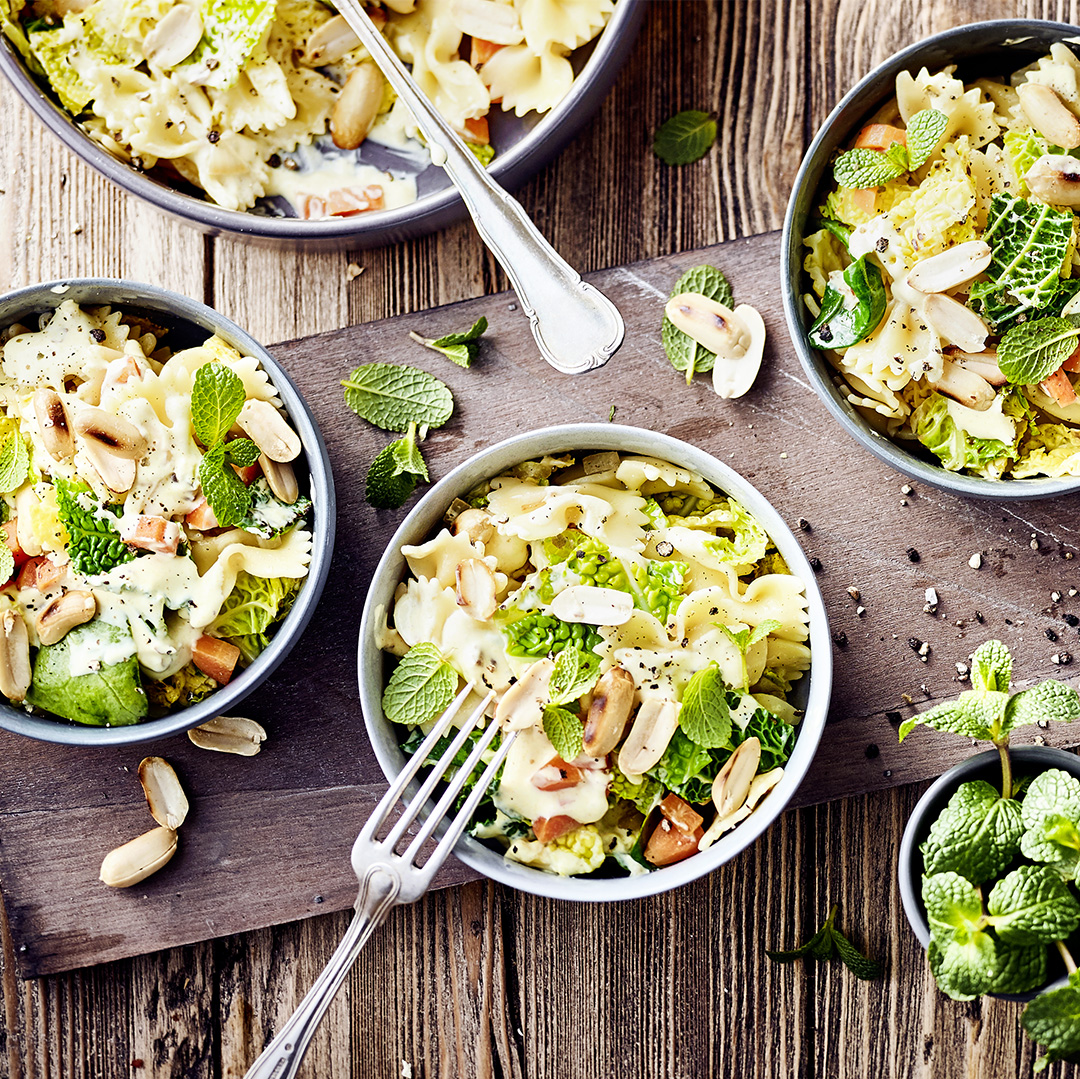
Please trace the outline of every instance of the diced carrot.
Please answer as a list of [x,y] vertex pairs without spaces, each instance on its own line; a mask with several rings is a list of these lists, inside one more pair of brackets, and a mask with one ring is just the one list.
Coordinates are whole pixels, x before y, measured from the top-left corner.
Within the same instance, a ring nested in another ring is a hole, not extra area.
[[533,830],[538,840],[543,843],[548,843],[573,830],[580,827],[580,822],[568,815],[557,815],[549,818],[539,817],[533,821]]
[[490,138],[489,125],[487,116],[466,119],[464,125],[469,137],[469,141],[485,145],[490,144]]
[[136,357],[129,355],[124,355],[109,362],[107,366],[101,392],[104,394],[117,387],[125,384],[132,379],[141,379],[145,373],[144,368],[140,366]]
[[854,190],[849,198],[853,208],[869,216],[873,216],[875,212],[877,193],[876,189],[872,187]]
[[381,31],[385,25],[387,20],[386,12],[382,8],[374,6],[369,6],[364,8],[365,12],[375,25],[377,29]]
[[1077,401],[1077,397],[1071,381],[1063,370],[1059,369],[1040,383],[1040,388],[1057,403],[1061,405],[1069,405]]
[[1062,364],[1061,370],[1072,373],[1080,373],[1080,344],[1077,348]]
[[855,148],[867,148],[882,151],[887,150],[893,142],[906,146],[906,130],[889,125],[876,123],[868,125],[861,130],[854,144]]
[[204,495],[197,505],[184,518],[186,524],[193,529],[201,531],[207,531],[220,527],[217,520]]
[[646,845],[644,852],[645,859],[657,867],[670,865],[690,857],[697,852],[699,841],[704,833],[700,826],[691,833],[672,825],[666,818],[662,818],[659,824],[653,831]]
[[155,553],[175,554],[178,548],[181,532],[179,524],[159,516],[139,515],[122,521],[120,527],[121,536],[127,544],[133,547]]
[[692,833],[702,825],[703,817],[692,808],[685,800],[672,792],[659,805],[660,811],[667,820],[678,829],[686,833]]
[[226,684],[230,681],[240,655],[239,648],[228,642],[202,634],[195,643],[192,653],[192,661],[201,671],[222,684]]
[[260,473],[261,469],[258,463],[252,465],[242,467],[234,464],[233,467],[242,482],[246,485],[250,485]]
[[555,791],[573,787],[581,781],[582,775],[581,770],[556,756],[531,777],[531,783],[538,789],[544,791]]
[[12,552],[16,568],[20,567],[26,562],[28,557],[19,545],[16,518],[11,518],[1,526],[3,533],[3,540]]
[[485,63],[500,50],[503,46],[484,39],[474,37],[471,39],[470,64],[474,67],[478,67]]
[[64,570],[45,556],[41,555],[27,560],[19,571],[17,582],[19,588],[34,588],[40,591],[45,592],[55,585],[63,575]]
[[328,216],[327,200],[318,196],[301,193],[297,199],[297,206],[301,218],[307,220],[324,218]]

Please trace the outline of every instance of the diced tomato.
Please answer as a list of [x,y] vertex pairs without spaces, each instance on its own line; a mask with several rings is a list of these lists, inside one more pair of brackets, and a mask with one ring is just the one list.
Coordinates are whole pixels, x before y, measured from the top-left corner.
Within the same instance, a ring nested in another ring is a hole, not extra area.
[[1057,403],[1061,405],[1069,405],[1077,401],[1077,397],[1071,381],[1063,370],[1059,369],[1040,383],[1040,388]]
[[369,6],[364,9],[366,13],[375,25],[377,29],[382,30],[386,23],[387,19],[386,13],[382,8],[374,6]]
[[228,642],[203,634],[195,643],[192,654],[192,661],[201,671],[222,684],[226,684],[230,681],[240,655],[239,648]]
[[243,467],[235,465],[232,466],[241,480],[246,485],[250,485],[260,473],[261,469],[258,463],[252,465]]
[[564,761],[560,757],[555,757],[531,777],[531,783],[538,789],[544,791],[556,791],[575,786],[581,781],[582,773],[577,767]]
[[28,557],[19,544],[17,530],[16,518],[11,518],[1,526],[3,533],[3,540],[12,552],[16,569],[20,567],[26,562]]
[[201,531],[208,531],[219,527],[218,522],[206,499],[203,495],[196,507],[187,514],[184,519],[186,524],[193,529]]
[[580,827],[580,822],[568,815],[557,815],[549,818],[540,817],[533,820],[533,830],[538,840],[543,843],[548,843],[573,830]]
[[482,117],[466,119],[464,125],[469,137],[469,141],[485,145],[490,144],[490,137],[488,119],[486,115]]
[[1066,359],[1062,365],[1061,370],[1072,373],[1080,373],[1080,345],[1076,350]]
[[867,148],[886,152],[892,143],[898,143],[906,147],[906,130],[887,124],[874,123],[868,125],[861,130],[854,144],[855,148]]
[[703,817],[699,814],[684,800],[674,793],[670,793],[660,804],[659,808],[661,813],[674,827],[686,833],[691,833],[700,828],[703,822]]
[[474,37],[471,39],[470,64],[474,67],[478,67],[485,63],[500,50],[503,46],[484,39]]
[[175,554],[178,548],[181,532],[179,524],[159,516],[139,515],[121,522],[120,531],[125,543],[136,548],[162,554]]
[[644,856],[647,861],[659,867],[673,864],[689,857],[697,852],[698,844],[704,833],[700,826],[692,832],[686,832],[671,824],[666,818],[662,818],[659,824],[653,831],[645,847]]
[[63,569],[43,555],[26,560],[19,572],[17,582],[19,588],[34,588],[42,592],[46,592],[57,583],[64,573]]

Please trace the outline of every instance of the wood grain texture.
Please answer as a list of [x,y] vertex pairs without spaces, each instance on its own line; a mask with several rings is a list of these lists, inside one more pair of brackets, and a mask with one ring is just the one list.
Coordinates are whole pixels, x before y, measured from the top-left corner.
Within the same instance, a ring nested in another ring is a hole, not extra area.
[[[419,1076],[698,1076],[714,1075],[1017,1079],[1030,1075],[1035,1053],[1018,1030],[1019,1006],[1002,1002],[956,1005],[937,994],[902,916],[892,875],[902,824],[922,788],[909,787],[788,813],[739,861],[683,892],[618,908],[586,908],[530,899],[483,882],[438,893],[393,916],[361,958],[301,1074],[322,1079],[398,1075],[404,1058]],[[586,271],[777,228],[802,149],[837,97],[873,63],[926,33],[985,17],[1013,16],[1078,19],[1075,3],[927,0],[720,0],[655,4],[631,60],[595,123],[521,193],[522,200],[567,257]],[[352,255],[367,272],[346,285],[344,255],[278,256],[229,241],[207,242],[122,196],[72,159],[3,88],[0,134],[0,286],[81,272],[125,273],[210,300],[263,340],[286,339],[498,291],[504,282],[467,225],[383,251]],[[16,1077],[239,1076],[313,978],[344,930],[345,915],[332,915],[26,983],[15,979],[11,940],[0,925],[0,986],[3,994],[0,1075]],[[840,902],[844,927],[888,960],[887,980],[867,987],[835,968],[773,968],[762,947],[786,946],[818,924],[831,902]],[[723,116],[719,148],[697,165],[667,170],[647,150],[656,123],[684,107],[712,107]],[[1003,521],[966,504],[970,536],[991,535],[1007,571],[1023,558],[1026,523]],[[1031,588],[1016,634],[1030,678],[1047,656],[1033,629],[1049,602],[1044,588]],[[891,698],[914,687],[911,666],[895,670],[859,641],[846,662],[868,666]],[[829,607],[834,618],[854,618],[839,580]],[[856,769],[873,730],[865,728],[846,749]],[[945,665],[966,643],[937,643],[934,661]],[[955,513],[954,506],[919,504],[920,514]],[[1077,1071],[1058,1065],[1045,1074],[1060,1079]],[[969,583],[952,598],[958,611]]]

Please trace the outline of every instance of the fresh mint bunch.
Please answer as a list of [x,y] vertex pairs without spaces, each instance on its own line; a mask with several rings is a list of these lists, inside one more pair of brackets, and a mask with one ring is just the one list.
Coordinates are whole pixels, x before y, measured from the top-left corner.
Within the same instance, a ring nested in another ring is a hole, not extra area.
[[1046,1054],[1037,1060],[1033,1069],[1036,1073],[1041,1071],[1054,1062],[1077,1057],[1080,1053],[1080,971],[1074,970],[1070,972],[1068,985],[1042,994],[1028,1004],[1021,1018],[1021,1024],[1032,1041],[1045,1047]]
[[736,630],[725,624],[713,623],[718,627],[737,649],[740,658],[743,687],[744,692],[749,693],[750,684],[747,660],[747,654],[750,648],[776,630],[781,628],[781,623],[774,619],[766,619],[754,627],[748,627],[741,630]]
[[987,899],[988,921],[1003,943],[1024,945],[1049,944],[1068,938],[1080,924],[1080,906],[1061,877],[1049,867],[1022,865],[995,884]]
[[876,979],[881,976],[882,968],[878,962],[860,952],[835,925],[838,907],[834,904],[825,922],[805,944],[788,951],[766,951],[769,958],[778,963],[790,963],[807,957],[820,961],[826,961],[837,955],[856,977],[866,980]]
[[840,187],[860,189],[880,186],[922,166],[938,146],[948,125],[948,117],[938,110],[928,109],[914,114],[908,123],[906,133],[906,145],[895,141],[884,151],[862,147],[858,147],[841,154],[834,163],[834,179]]
[[1075,350],[1080,333],[1080,326],[1070,318],[1058,317],[1047,317],[1016,324],[1003,335],[998,347],[998,360],[1001,371],[1010,382],[1019,385],[1034,385],[1053,374]]
[[433,720],[449,706],[457,690],[458,676],[433,643],[423,642],[413,646],[402,658],[390,678],[383,695],[383,711],[389,722],[410,726],[420,726]]
[[405,437],[390,443],[377,455],[368,471],[365,487],[365,500],[376,508],[397,509],[408,499],[420,480],[427,481],[430,475],[418,445],[416,424],[412,422]]
[[220,526],[227,527],[236,525],[247,516],[251,508],[253,495],[249,487],[243,483],[232,466],[243,468],[253,465],[258,460],[259,450],[255,443],[248,439],[225,440],[238,417],[246,399],[246,393],[242,379],[224,363],[212,362],[201,366],[196,373],[191,392],[191,420],[195,434],[206,448],[198,469],[198,476],[204,495]]
[[1002,797],[991,784],[981,780],[963,783],[953,795],[946,807],[932,825],[927,839],[921,847],[924,860],[924,872],[928,874],[957,873],[976,885],[996,877],[1013,861],[1019,849],[1024,828],[1021,818],[1021,805],[1013,799]]
[[425,338],[412,331],[408,336],[418,343],[441,353],[458,366],[468,368],[479,353],[479,340],[488,328],[488,322],[485,316],[481,316],[468,331],[448,334],[434,339]]
[[1050,769],[1035,777],[1030,784],[1024,796],[1021,818],[1024,829],[1019,847],[1026,858],[1051,866],[1063,879],[1076,879],[1080,868],[1080,780],[1059,769]]

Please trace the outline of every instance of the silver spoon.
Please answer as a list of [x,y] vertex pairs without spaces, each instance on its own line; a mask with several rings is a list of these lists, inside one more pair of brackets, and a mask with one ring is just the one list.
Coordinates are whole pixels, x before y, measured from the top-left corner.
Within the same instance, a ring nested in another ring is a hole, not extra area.
[[339,12],[359,38],[395,91],[409,108],[428,145],[432,160],[444,169],[458,189],[480,235],[505,270],[530,322],[533,335],[544,358],[558,371],[573,375],[603,366],[622,344],[625,328],[619,310],[601,291],[583,280],[542,235],[516,200],[494,181],[427,98],[356,0],[335,0]]

